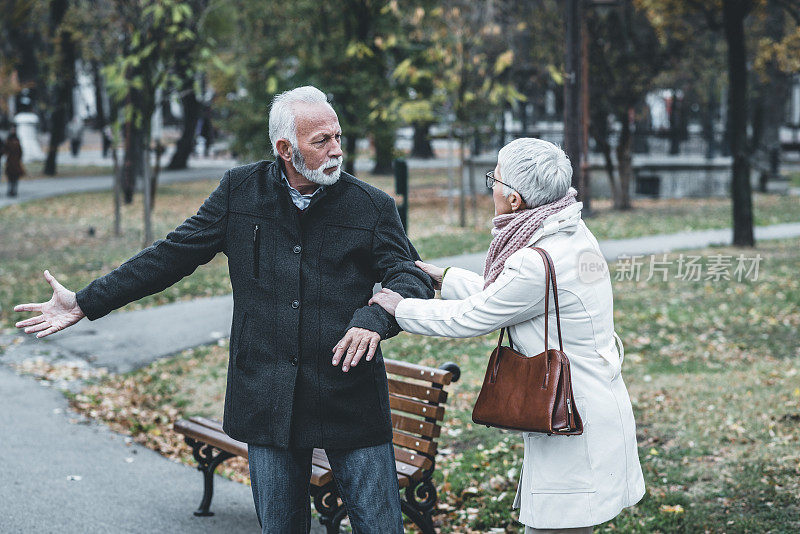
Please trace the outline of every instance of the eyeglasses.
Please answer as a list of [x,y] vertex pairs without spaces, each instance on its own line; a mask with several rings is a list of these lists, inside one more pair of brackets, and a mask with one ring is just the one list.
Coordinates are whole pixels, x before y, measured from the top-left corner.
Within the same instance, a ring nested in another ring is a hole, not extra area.
[[494,177],[494,171],[490,171],[486,173],[486,184],[487,188],[492,189],[495,183],[496,182],[506,186],[510,188],[519,194],[522,199],[522,194],[518,190],[511,186],[499,180]]

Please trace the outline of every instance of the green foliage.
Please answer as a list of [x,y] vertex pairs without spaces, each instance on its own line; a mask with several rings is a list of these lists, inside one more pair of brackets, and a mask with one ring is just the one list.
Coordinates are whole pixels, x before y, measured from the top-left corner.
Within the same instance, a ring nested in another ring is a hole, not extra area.
[[324,4],[303,0],[288,3],[271,0],[244,1],[236,0],[234,4],[238,31],[230,43],[233,54],[228,58],[232,67],[228,85],[236,90],[229,92],[230,101],[226,103],[226,125],[235,135],[234,150],[246,158],[261,158],[271,151],[268,143],[266,121],[269,103],[276,93],[301,85],[315,85],[332,97],[345,137],[356,138],[378,131],[393,131],[391,124],[392,117],[385,113],[385,103],[391,99],[391,79],[388,75],[397,45],[395,13],[382,2],[352,0],[339,4]]

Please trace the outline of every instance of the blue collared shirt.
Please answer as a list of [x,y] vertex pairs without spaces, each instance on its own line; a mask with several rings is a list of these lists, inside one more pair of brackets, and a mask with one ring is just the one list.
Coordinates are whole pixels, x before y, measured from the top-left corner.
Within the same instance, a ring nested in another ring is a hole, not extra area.
[[315,193],[304,195],[291,186],[284,172],[281,172],[282,177],[289,188],[289,193],[294,204],[301,210],[305,210],[309,206],[311,199],[321,191],[325,187],[320,185],[314,192]]

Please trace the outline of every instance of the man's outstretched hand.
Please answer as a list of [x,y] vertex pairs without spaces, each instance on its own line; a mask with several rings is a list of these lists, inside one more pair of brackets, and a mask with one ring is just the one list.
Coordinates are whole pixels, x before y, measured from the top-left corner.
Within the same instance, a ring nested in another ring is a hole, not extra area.
[[332,360],[332,365],[337,366],[343,355],[345,356],[342,366],[342,371],[347,372],[349,368],[357,365],[363,355],[366,353],[366,360],[370,361],[373,357],[381,339],[379,334],[370,330],[356,327],[352,327],[333,349],[334,354]]
[[44,337],[64,329],[76,323],[85,316],[77,302],[75,293],[63,287],[46,269],[43,275],[53,289],[53,295],[49,301],[41,303],[31,303],[16,305],[13,311],[18,312],[28,311],[41,313],[40,315],[15,323],[16,328],[24,328],[24,333],[37,333],[36,338]]

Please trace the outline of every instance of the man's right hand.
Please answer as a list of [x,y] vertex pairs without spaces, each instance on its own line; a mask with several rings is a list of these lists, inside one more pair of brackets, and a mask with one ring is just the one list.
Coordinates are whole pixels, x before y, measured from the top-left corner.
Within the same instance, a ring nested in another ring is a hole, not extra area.
[[15,312],[29,311],[34,312],[40,312],[40,315],[15,323],[16,328],[24,328],[24,333],[37,333],[37,338],[44,337],[64,329],[76,323],[86,316],[77,303],[75,293],[64,288],[46,269],[43,275],[53,290],[53,294],[50,300],[46,302],[21,304],[14,307]]

